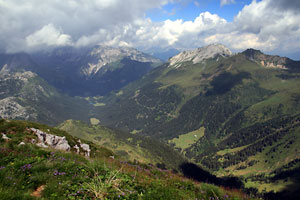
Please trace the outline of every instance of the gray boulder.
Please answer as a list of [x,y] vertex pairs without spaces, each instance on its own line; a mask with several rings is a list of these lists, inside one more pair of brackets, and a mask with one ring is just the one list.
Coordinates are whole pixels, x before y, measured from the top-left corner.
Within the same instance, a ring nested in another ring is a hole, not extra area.
[[31,127],[31,131],[32,131],[36,134],[38,138],[38,142],[37,144],[38,146],[46,148],[49,147],[60,150],[70,151],[71,147],[68,143],[68,142],[65,137],[62,137],[46,133],[38,129],[32,128]]

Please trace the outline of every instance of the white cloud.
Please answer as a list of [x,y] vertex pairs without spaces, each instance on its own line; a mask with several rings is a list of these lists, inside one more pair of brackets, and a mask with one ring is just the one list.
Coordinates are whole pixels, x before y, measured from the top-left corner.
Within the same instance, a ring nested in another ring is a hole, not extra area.
[[226,20],[219,17],[208,12],[204,12],[199,15],[194,21],[173,20],[167,20],[162,23],[156,24],[148,20],[145,25],[140,27],[136,31],[135,35],[138,39],[138,46],[151,48],[149,47],[153,46],[166,47],[173,46],[173,47],[186,49],[187,48],[192,48],[203,45],[203,41],[204,37],[213,33],[223,28],[223,26],[227,23]]
[[[158,22],[154,22],[149,19],[145,18],[145,12],[150,9],[161,7],[167,3],[176,0],[154,0],[150,1],[134,0],[70,0],[64,1],[54,0],[50,1],[30,0],[0,0],[0,48],[10,51],[16,51],[49,46],[72,45],[79,46],[102,44],[118,46],[130,46],[145,49],[153,47],[171,47],[183,49],[190,49],[217,42],[223,43],[233,50],[239,51],[248,48],[255,48],[265,51],[280,53],[298,52],[300,48],[300,13],[294,8],[300,4],[295,0],[288,0],[294,7],[290,6],[283,0],[270,0],[254,1],[247,5],[237,14],[232,22],[228,22],[219,16],[208,12],[199,13],[198,17],[191,21],[185,21],[181,19]],[[221,6],[235,1],[221,1]],[[195,3],[200,1],[191,1]]]
[[33,47],[42,45],[51,46],[61,46],[72,45],[72,40],[70,35],[64,34],[63,35],[62,30],[58,29],[53,26],[53,24],[49,24],[43,27],[39,30],[32,34],[26,37],[26,42],[29,47]]
[[[295,46],[295,42],[297,44],[300,39],[300,14],[296,13],[292,10],[286,10],[283,13],[282,10],[275,9],[271,6],[274,1],[270,0],[266,0],[258,2],[254,1],[249,5],[244,7],[235,18],[233,23],[235,28],[239,35],[250,34],[254,34],[257,39],[257,44],[252,47],[259,46],[264,50],[273,51],[290,51],[297,50],[294,48],[300,48],[300,46]],[[245,44],[241,47],[247,47]]]
[[95,35],[98,31],[103,29],[109,32],[114,32],[114,28],[122,27],[130,24],[137,19],[143,18],[145,13],[148,9],[160,7],[168,2],[173,0],[152,0],[150,1],[132,0],[67,0],[63,1],[57,0],[46,1],[34,0],[0,0],[0,49],[4,49],[7,51],[16,51],[17,48],[26,49],[27,44],[26,37],[33,34],[49,24],[53,24],[54,27],[60,27],[60,31],[67,35],[70,35],[73,39],[75,41],[84,36]]
[[241,33],[236,31],[231,33],[223,34],[216,34],[205,38],[204,40],[206,44],[217,43],[222,43],[228,46],[233,49],[238,50],[245,50],[246,48],[250,48],[261,49],[267,51],[271,51],[275,48],[279,46],[274,36],[269,37],[267,41],[262,41],[256,34],[250,33]]
[[225,5],[231,4],[236,2],[234,1],[236,0],[221,0],[220,3],[221,7]]

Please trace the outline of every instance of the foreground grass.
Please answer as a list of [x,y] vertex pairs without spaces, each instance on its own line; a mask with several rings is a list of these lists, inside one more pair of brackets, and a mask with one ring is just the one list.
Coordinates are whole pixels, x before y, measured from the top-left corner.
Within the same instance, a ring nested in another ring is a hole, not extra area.
[[[108,154],[102,153],[103,148],[95,149],[99,152],[92,158],[87,158],[72,152],[70,153],[40,148],[27,142],[35,136],[28,132],[25,125],[33,125],[24,121],[20,127],[16,121],[11,122],[1,121],[0,126],[1,132],[6,134],[11,140],[0,139],[0,199],[66,199],[152,199],[170,199],[174,200],[179,199],[251,199],[237,190],[228,190],[213,185],[202,183],[196,183],[170,171],[159,169],[151,165],[147,165],[117,160],[109,158]],[[22,141],[26,143],[25,145],[19,145]]]

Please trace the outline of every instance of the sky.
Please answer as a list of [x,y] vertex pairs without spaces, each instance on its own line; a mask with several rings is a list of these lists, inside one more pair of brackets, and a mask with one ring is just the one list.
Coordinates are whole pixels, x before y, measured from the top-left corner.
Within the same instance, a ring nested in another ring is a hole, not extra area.
[[98,45],[121,46],[127,46],[137,48],[141,50],[175,48],[181,50],[193,49],[215,43],[222,43],[234,52],[239,52],[249,48],[256,48],[266,53],[287,56],[300,61],[300,0],[294,0],[171,0],[62,0],[43,1],[39,0],[0,0],[0,52],[12,53],[24,51],[28,52],[63,46],[73,46],[78,47]]

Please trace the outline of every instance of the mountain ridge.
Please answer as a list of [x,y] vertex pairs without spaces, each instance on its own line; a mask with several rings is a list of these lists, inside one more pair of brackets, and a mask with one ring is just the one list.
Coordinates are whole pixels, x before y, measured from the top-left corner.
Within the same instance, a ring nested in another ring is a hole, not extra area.
[[[300,113],[299,100],[299,72],[300,66],[299,62],[277,56],[266,55],[257,50],[250,50],[227,57],[220,57],[193,64],[192,60],[183,60],[178,68],[169,67],[168,63],[153,70],[141,79],[121,89],[122,95],[114,93],[100,100],[107,105],[95,110],[95,116],[104,124],[129,132],[135,130],[140,134],[160,138],[166,142],[171,141],[170,145],[201,165],[213,171],[220,176],[229,173],[255,180],[253,173],[262,174],[256,168],[270,169],[264,172],[269,175],[278,169],[298,159],[294,153],[290,153],[292,160],[286,160],[281,155],[294,151],[299,141],[299,124],[290,127],[289,121],[282,124],[283,132],[273,126],[283,123],[287,119],[291,120]],[[261,135],[261,139],[249,141],[243,145],[233,146],[234,137],[243,142],[245,129],[249,135],[254,134]],[[274,165],[274,160],[266,155],[272,149],[286,153],[272,155],[280,161]],[[270,191],[267,175],[260,187]],[[190,141],[189,145],[181,145],[181,139]],[[287,145],[296,134],[293,145]],[[286,179],[298,185],[291,176]],[[282,180],[278,180],[277,185],[285,185]],[[203,135],[200,130],[205,130]]]
[[159,65],[161,61],[132,48],[118,48],[103,46],[97,46],[83,49],[70,48],[59,48],[47,53],[39,53],[33,54],[33,58],[41,67],[45,71],[40,71],[38,74],[61,91],[72,96],[100,96],[121,88],[131,82],[140,78],[144,75],[151,69],[157,65]]
[[84,75],[89,76],[96,74],[101,68],[110,63],[116,62],[121,59],[119,58],[125,57],[132,60],[141,62],[145,62],[160,63],[161,61],[139,51],[133,48],[126,47],[112,48],[114,47],[104,46],[96,46],[90,51],[90,56],[96,57],[98,59],[98,63],[88,63],[88,66],[82,68],[82,71]]
[[222,44],[212,44],[207,46],[195,49],[188,51],[184,51],[174,56],[169,59],[170,66],[172,66],[172,65],[176,68],[180,67],[181,65],[178,63],[190,61],[194,64],[195,64],[199,63],[207,59],[216,57],[217,56],[228,57],[232,55],[232,52]]

